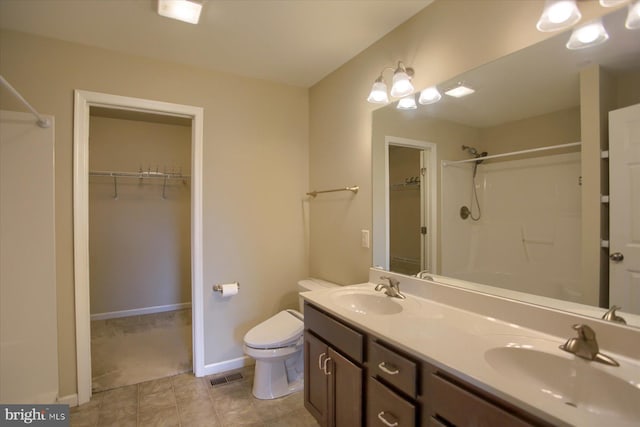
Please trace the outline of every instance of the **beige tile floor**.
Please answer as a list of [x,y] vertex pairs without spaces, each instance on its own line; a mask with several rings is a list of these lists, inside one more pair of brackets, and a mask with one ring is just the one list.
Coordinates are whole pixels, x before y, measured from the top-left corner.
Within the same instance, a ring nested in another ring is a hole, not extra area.
[[253,370],[249,368],[242,371],[244,378],[238,381],[212,387],[209,382],[212,377],[197,378],[190,373],[173,376],[114,389],[94,394],[90,402],[71,409],[71,426],[123,426],[209,426],[213,427],[256,426],[283,427],[292,426],[309,427],[318,425],[303,405],[303,393],[297,393],[275,400],[259,400],[252,397],[251,390]]

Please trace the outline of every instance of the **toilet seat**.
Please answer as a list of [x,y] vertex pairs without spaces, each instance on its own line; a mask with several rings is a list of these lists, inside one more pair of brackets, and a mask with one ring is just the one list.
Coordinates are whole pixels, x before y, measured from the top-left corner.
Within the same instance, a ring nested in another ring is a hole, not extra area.
[[304,327],[302,319],[302,314],[294,310],[284,310],[254,327],[245,335],[244,340],[246,346],[255,349],[276,349],[286,347],[297,344],[302,336]]

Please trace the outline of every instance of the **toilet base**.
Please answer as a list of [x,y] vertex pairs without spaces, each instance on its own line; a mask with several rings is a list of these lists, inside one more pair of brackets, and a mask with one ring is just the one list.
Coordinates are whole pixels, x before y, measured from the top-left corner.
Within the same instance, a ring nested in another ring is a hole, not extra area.
[[285,396],[303,389],[304,384],[303,380],[304,376],[301,368],[302,364],[302,353],[300,350],[294,357],[286,360],[256,360],[252,393],[257,399],[266,400],[273,399]]

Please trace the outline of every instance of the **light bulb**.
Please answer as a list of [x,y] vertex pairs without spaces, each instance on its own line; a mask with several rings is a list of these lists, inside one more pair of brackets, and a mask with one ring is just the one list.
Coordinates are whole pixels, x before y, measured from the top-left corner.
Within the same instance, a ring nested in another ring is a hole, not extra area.
[[607,41],[609,37],[600,19],[590,23],[575,29],[572,33],[570,38],[566,45],[567,48],[573,50],[585,48],[601,44]]
[[418,102],[423,105],[431,104],[439,101],[442,97],[442,96],[436,87],[433,86],[428,88],[421,91]]
[[411,94],[414,90],[414,88],[410,81],[409,75],[404,71],[397,71],[393,74],[393,82],[392,87],[390,93],[392,97],[402,97]]
[[539,31],[547,32],[550,31],[556,31],[567,28],[576,23],[581,19],[581,14],[574,0],[547,0],[542,14],[538,21],[536,26]]
[[417,109],[417,106],[415,101],[415,97],[412,95],[399,99],[398,103],[396,108],[399,109],[404,110],[408,110]]
[[385,104],[389,103],[389,99],[387,93],[387,88],[381,76],[374,82],[371,92],[366,100],[371,103],[381,104]]

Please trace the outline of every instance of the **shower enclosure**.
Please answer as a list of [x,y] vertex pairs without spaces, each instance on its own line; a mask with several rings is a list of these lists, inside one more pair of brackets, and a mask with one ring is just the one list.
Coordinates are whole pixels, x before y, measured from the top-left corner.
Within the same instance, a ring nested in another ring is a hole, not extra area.
[[[564,154],[548,155],[516,160],[501,155],[489,156],[480,163],[476,160],[457,162],[442,162],[442,232],[441,275],[548,297],[581,302],[580,270],[581,221],[580,152]],[[477,221],[461,216],[461,208],[477,202],[479,209],[473,211],[474,219],[481,215]]]

